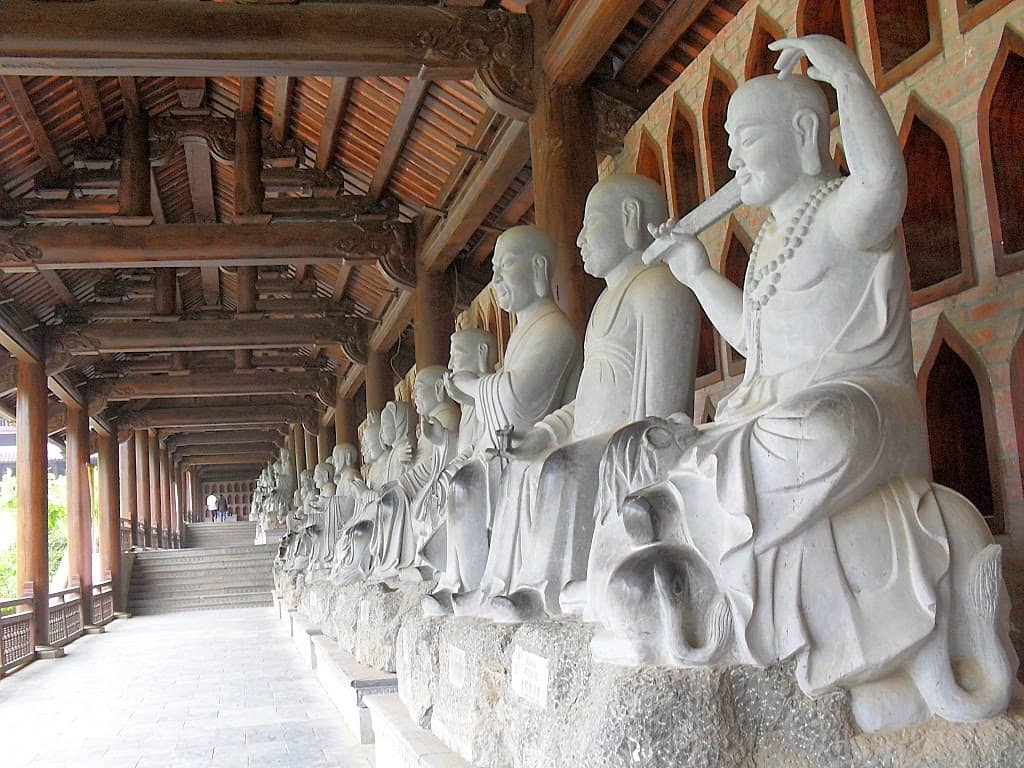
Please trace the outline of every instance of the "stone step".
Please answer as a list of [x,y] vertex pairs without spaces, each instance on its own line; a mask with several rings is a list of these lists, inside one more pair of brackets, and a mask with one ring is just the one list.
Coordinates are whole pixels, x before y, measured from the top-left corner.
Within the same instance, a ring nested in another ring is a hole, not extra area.
[[235,596],[244,596],[255,593],[264,593],[272,590],[272,585],[260,584],[234,584],[218,585],[208,585],[204,588],[198,587],[193,589],[171,590],[147,590],[133,591],[129,600],[136,601],[156,601],[167,600],[196,601],[205,599],[212,596],[224,597]]
[[277,551],[277,547],[252,547],[246,548],[230,547],[205,550],[180,550],[161,552],[153,552],[137,553],[135,558],[136,564],[187,563],[205,560],[214,560],[227,557],[272,560]]
[[171,582],[167,581],[149,582],[142,581],[138,582],[133,581],[131,585],[131,595],[152,594],[158,594],[208,592],[212,590],[245,589],[268,589],[273,587],[273,580],[257,576],[252,578],[241,574],[230,577],[224,577],[213,580],[208,579]]
[[239,608],[264,607],[272,607],[272,601],[270,592],[261,592],[246,596],[238,596],[234,595],[226,597],[211,596],[200,600],[190,599],[182,601],[174,600],[149,600],[130,603],[130,610],[133,615],[153,615],[163,613]]
[[146,561],[136,562],[134,568],[141,570],[148,570],[154,572],[161,570],[178,569],[177,570],[207,568],[223,565],[243,566],[271,570],[273,558],[261,555],[223,555],[217,557],[193,559],[157,561]]

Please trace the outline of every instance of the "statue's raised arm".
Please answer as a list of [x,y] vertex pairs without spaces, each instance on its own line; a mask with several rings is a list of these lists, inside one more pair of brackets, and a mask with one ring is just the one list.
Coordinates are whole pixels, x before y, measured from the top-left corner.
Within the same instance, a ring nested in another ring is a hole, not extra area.
[[[837,94],[843,145],[850,175],[837,194],[829,220],[837,238],[857,249],[871,249],[890,236],[899,222],[906,203],[907,177],[901,149],[888,112],[853,52],[837,39],[823,35],[804,36],[771,42],[769,49],[781,52],[776,65],[780,79],[785,79],[804,56],[809,62],[807,77],[830,84]],[[815,114],[803,119],[819,119]]]

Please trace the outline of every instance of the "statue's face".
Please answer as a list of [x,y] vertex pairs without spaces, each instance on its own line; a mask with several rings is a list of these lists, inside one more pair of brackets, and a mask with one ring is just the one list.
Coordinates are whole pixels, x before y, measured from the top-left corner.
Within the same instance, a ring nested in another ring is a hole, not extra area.
[[515,313],[535,302],[539,297],[536,284],[532,255],[514,252],[498,243],[492,261],[493,275],[492,284],[499,307],[507,312]]
[[396,434],[396,427],[395,422],[390,412],[385,411],[381,418],[380,438],[381,442],[386,446],[394,445]]
[[770,104],[739,90],[729,103],[726,125],[730,146],[729,168],[735,171],[743,203],[750,205],[770,205],[792,186],[802,175],[801,160],[798,151],[798,137],[792,125],[792,115],[774,113]]
[[413,400],[416,411],[420,414],[426,414],[433,410],[440,404],[437,395],[435,386],[437,378],[431,377],[417,377],[413,386]]
[[381,443],[380,425],[369,426],[364,429],[362,443],[362,451],[364,462],[368,464],[373,463],[383,450]]
[[476,361],[473,354],[472,345],[468,343],[463,339],[453,336],[450,342],[450,350],[449,369],[454,372],[467,372],[476,370]]
[[577,238],[577,244],[581,251],[584,269],[588,274],[600,278],[607,276],[631,251],[625,239],[622,205],[623,201],[618,194],[610,194],[598,185],[588,197],[585,209],[583,226]]

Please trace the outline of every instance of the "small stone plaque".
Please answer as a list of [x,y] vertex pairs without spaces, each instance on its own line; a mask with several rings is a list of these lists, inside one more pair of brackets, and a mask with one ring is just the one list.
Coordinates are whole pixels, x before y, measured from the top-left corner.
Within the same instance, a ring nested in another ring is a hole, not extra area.
[[548,659],[525,650],[518,646],[514,649],[511,668],[511,688],[516,694],[541,709],[546,709],[549,669]]
[[366,625],[369,621],[370,611],[370,602],[367,600],[361,600],[359,606],[359,622]]
[[448,649],[448,679],[450,684],[454,687],[460,689],[464,686],[466,675],[466,656],[464,650],[456,646],[449,644]]

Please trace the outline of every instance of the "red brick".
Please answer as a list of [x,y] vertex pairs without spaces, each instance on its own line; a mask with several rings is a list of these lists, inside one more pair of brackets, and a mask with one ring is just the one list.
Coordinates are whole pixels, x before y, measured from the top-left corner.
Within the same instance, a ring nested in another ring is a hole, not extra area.
[[987,325],[973,330],[967,334],[967,339],[974,347],[981,347],[993,341],[995,337],[995,333],[992,325]]
[[988,300],[978,304],[971,308],[969,312],[969,317],[972,322],[977,322],[999,316],[1005,311],[1012,308],[1010,301],[1004,298],[997,298]]

